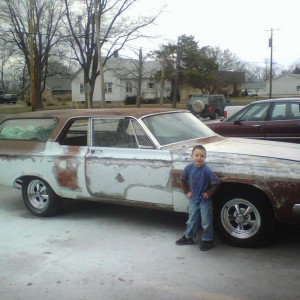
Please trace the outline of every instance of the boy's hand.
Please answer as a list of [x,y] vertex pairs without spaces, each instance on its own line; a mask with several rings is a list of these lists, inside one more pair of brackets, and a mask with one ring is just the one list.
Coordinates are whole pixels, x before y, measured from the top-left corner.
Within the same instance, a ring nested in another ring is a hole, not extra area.
[[191,199],[193,195],[194,194],[190,191],[185,195],[190,199]]
[[202,194],[202,198],[204,199],[208,199],[209,197],[209,196],[206,192]]

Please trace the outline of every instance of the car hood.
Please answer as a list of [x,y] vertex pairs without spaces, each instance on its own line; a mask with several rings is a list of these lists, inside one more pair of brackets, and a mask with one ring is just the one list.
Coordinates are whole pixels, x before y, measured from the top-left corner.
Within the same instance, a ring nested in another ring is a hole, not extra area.
[[[174,151],[178,153],[178,155],[190,156],[192,148],[197,144],[202,144],[206,149],[208,153],[208,158],[212,152],[213,152],[222,156],[222,154],[232,154],[233,157],[242,156],[254,156],[264,158],[272,158],[281,159],[300,162],[300,145],[292,143],[277,142],[260,140],[229,137],[230,138],[208,139],[204,139],[194,140],[193,143],[186,143],[172,147],[172,152]],[[184,154],[180,151],[182,150],[185,152]]]
[[300,145],[292,143],[277,142],[258,140],[253,139],[233,138],[225,138],[223,140],[211,143],[206,144],[205,146],[208,151],[220,152],[236,154],[265,157],[285,159],[289,160],[300,161]]

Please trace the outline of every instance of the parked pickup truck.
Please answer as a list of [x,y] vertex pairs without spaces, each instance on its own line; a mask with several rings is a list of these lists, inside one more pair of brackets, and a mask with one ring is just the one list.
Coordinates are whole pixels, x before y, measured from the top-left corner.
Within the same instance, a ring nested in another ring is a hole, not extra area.
[[226,106],[224,109],[224,119],[227,119],[228,117],[232,117],[231,116],[245,106],[228,105],[230,106]]

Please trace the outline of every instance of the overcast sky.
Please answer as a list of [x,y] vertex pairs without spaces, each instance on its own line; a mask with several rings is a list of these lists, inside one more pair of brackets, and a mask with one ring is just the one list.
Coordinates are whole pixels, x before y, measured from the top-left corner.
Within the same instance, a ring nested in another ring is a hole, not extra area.
[[194,36],[200,47],[205,46],[219,47],[223,50],[228,49],[244,61],[257,64],[263,63],[265,59],[270,59],[270,49],[268,43],[271,33],[271,28],[273,28],[273,62],[276,62],[282,68],[288,67],[292,64],[300,60],[300,27],[299,22],[300,18],[300,0],[287,0],[275,2],[274,0],[253,0],[249,1],[239,0],[209,0],[205,1],[197,0],[140,0],[140,6],[138,10],[140,14],[154,14],[164,4],[166,4],[165,12],[157,19],[155,26],[148,30],[149,33],[155,35],[161,35],[161,37],[151,41],[144,41],[139,43],[146,51],[152,49],[158,49],[159,45],[171,41],[176,42],[178,36],[185,34]]

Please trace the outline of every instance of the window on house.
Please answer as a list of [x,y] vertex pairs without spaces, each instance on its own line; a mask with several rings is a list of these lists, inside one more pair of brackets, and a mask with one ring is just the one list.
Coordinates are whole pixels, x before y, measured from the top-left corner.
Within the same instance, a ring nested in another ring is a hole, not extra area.
[[126,82],[126,92],[128,93],[132,93],[132,83],[130,82]]
[[300,91],[300,86],[295,87],[297,88],[297,91]]
[[105,85],[105,93],[112,93],[112,82],[106,82]]
[[82,82],[80,85],[80,94],[84,94],[84,85]]
[[153,89],[154,87],[154,83],[150,82],[149,81],[147,87],[148,85],[148,89]]

